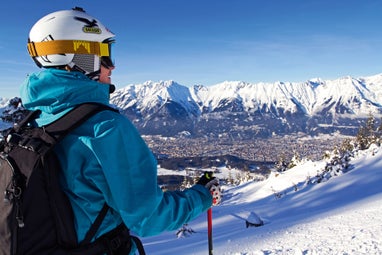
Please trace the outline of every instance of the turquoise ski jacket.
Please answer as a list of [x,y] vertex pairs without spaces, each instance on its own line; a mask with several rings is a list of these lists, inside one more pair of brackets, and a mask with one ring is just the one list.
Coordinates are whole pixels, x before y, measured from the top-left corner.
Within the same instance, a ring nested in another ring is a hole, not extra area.
[[[81,126],[75,130],[56,146],[56,152],[63,170],[62,185],[71,202],[74,211],[76,227],[79,241],[83,240],[87,232],[97,216],[105,202],[111,207],[95,237],[97,237],[116,227],[122,222],[135,234],[141,236],[155,235],[164,231],[175,230],[196,217],[210,207],[212,203],[212,198],[208,190],[203,185],[196,185],[184,191],[163,192],[157,184],[157,163],[152,153],[147,146],[136,129],[128,119],[122,115],[111,111],[103,111],[92,117]],[[77,105],[86,102],[95,102],[109,105],[109,86],[89,79],[81,73],[55,69],[47,69],[29,75],[20,88],[21,99],[26,109],[33,110],[40,109],[42,113],[36,122],[40,126],[45,125],[57,119]]]

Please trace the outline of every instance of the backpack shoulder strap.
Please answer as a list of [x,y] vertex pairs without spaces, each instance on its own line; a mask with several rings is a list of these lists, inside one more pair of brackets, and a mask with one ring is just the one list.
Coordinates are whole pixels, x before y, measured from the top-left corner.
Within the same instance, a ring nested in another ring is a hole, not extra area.
[[[58,142],[73,130],[78,127],[91,117],[97,113],[106,110],[117,112],[119,111],[107,105],[96,103],[85,103],[80,105],[79,105],[74,108],[66,114],[57,120],[51,123],[44,127],[45,132],[49,133]],[[95,235],[99,228],[109,209],[109,206],[105,203],[103,207],[99,213],[95,221],[91,226],[87,233],[85,239],[80,244],[89,244]]]
[[35,110],[33,111],[29,111],[21,121],[17,123],[18,124],[14,126],[14,130],[17,132],[18,132],[23,128],[29,123],[36,119],[40,114],[42,112],[39,110]]
[[44,130],[48,133],[58,141],[62,139],[63,137],[82,124],[88,119],[95,114],[102,111],[107,110],[118,112],[119,111],[107,105],[96,103],[84,103],[74,108],[63,116],[55,121],[45,126],[44,125]]
[[90,244],[90,243],[101,225],[110,207],[105,203],[98,215],[97,217],[86,234],[86,235],[83,241],[81,241],[80,245]]

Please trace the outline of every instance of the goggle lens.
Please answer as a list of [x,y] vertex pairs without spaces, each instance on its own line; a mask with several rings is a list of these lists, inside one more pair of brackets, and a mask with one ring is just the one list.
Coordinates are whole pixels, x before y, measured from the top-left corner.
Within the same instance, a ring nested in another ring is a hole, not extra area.
[[101,59],[101,65],[102,65],[107,68],[111,68],[115,67],[115,64],[112,58],[112,45],[114,44],[114,40],[110,40],[108,44],[109,56],[102,56]]
[[114,61],[111,61],[113,60],[109,57],[104,57],[106,56],[102,57],[101,58],[101,65],[105,67],[106,68],[111,68],[115,67]]

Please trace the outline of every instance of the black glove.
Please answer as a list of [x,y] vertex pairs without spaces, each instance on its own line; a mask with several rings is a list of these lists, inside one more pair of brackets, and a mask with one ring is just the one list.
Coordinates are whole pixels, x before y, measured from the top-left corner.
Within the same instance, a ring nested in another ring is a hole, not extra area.
[[220,204],[222,199],[221,191],[219,183],[219,180],[215,177],[213,176],[213,172],[209,171],[207,171],[203,173],[203,174],[200,178],[197,183],[198,184],[205,186],[206,188],[210,190],[211,196],[212,194],[213,200],[212,205],[215,206]]
[[197,184],[199,184],[205,186],[210,182],[215,179],[217,178],[213,176],[213,172],[209,171],[205,171],[198,181]]

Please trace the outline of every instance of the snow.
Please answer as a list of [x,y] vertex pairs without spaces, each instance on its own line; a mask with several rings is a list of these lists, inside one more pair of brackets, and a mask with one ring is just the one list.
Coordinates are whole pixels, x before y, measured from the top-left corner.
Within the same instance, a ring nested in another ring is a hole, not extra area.
[[234,100],[240,103],[246,111],[261,109],[266,106],[270,109],[277,109],[282,108],[293,113],[302,110],[306,115],[313,116],[316,114],[320,114],[322,110],[330,108],[330,112],[335,114],[336,110],[336,103],[350,110],[356,115],[366,116],[371,113],[375,114],[379,114],[381,105],[382,95],[381,89],[382,83],[382,74],[367,77],[353,78],[348,76],[332,80],[322,80],[317,78],[304,82],[298,82],[250,83],[243,81],[227,81],[206,87],[201,85],[196,85],[193,87],[187,87],[170,80],[157,82],[149,81],[142,84],[130,85],[118,90],[111,95],[111,102],[122,109],[126,109],[133,105],[140,109],[150,109],[157,104],[161,105],[170,100],[178,103],[193,114],[200,113],[206,110],[212,111],[222,106],[222,102],[229,102]]
[[148,81],[143,84],[134,85],[130,85],[122,89],[118,90],[113,93],[111,102],[117,105],[122,109],[126,109],[132,106],[138,102],[142,104],[138,109],[150,109],[155,108],[156,105],[162,105],[169,101],[173,101],[178,103],[184,107],[188,112],[192,113],[199,110],[197,106],[192,100],[190,89],[175,82],[171,80],[169,81],[162,81],[158,82]]
[[[283,255],[292,254],[296,255],[335,254],[382,254],[382,186],[382,148],[372,147],[366,151],[359,151],[350,162],[352,169],[346,173],[319,184],[306,184],[306,179],[313,176],[326,165],[324,161],[314,162],[306,161],[291,169],[282,173],[272,173],[266,180],[259,182],[248,182],[236,187],[224,186],[223,203],[219,206],[213,208],[213,240],[214,254],[223,255],[256,255],[261,254],[274,255],[278,254]],[[164,233],[158,236],[142,238],[147,254],[159,255],[166,254],[204,255],[208,254],[207,221],[207,213],[190,222],[187,227],[197,232],[182,238],[177,238],[176,231]],[[251,217],[252,212],[264,221],[264,226],[246,228],[245,220]],[[224,171],[219,175],[225,175]]]
[[[382,254],[382,177],[382,148],[371,147],[368,151],[360,151],[350,163],[352,167],[351,171],[319,184],[307,185],[306,179],[313,176],[326,165],[324,161],[306,161],[283,173],[272,173],[266,180],[259,182],[248,182],[236,187],[224,186],[223,201],[221,205],[213,208],[213,235],[214,255],[285,255],[289,254],[302,255],[329,254]],[[310,88],[302,85],[283,83],[252,85],[239,82],[225,83],[207,88],[202,86],[195,92],[189,93],[183,89],[178,92],[178,90],[145,94],[146,98],[153,96],[164,99],[175,97],[183,98],[178,102],[185,103],[195,97],[197,101],[209,106],[214,105],[223,94],[236,95],[247,103],[254,102],[273,102],[276,96],[272,96],[274,92],[284,96],[279,104],[286,104],[286,98],[293,95],[310,114],[333,94],[347,101],[359,94],[375,105],[382,99],[381,84],[382,74],[357,80],[348,78],[339,79],[335,82],[317,80],[317,85]],[[208,254],[207,231],[207,214],[205,213],[191,222],[186,226],[196,232],[179,239],[176,231],[167,232],[157,236],[142,238],[147,254],[154,255],[174,254],[195,255]],[[251,218],[254,213],[264,222],[263,226],[246,228],[245,221]],[[128,86],[130,99],[136,99],[136,95],[147,91],[136,90]],[[228,176],[228,169],[219,169],[223,172],[216,175],[221,178]],[[159,174],[174,174],[174,171],[159,168]],[[174,83],[163,82],[162,86],[167,88]],[[247,95],[256,96],[253,101],[245,99]],[[317,98],[322,98],[314,105],[309,105],[309,102],[315,102]],[[365,109],[370,113],[370,104]],[[0,129],[4,128],[3,124],[0,120]],[[234,177],[237,170],[231,170]],[[1,104],[5,103],[5,99],[0,99]],[[185,171],[176,173],[184,175]],[[366,83],[368,88],[362,88]],[[352,89],[342,89],[347,86]],[[179,89],[179,85],[173,89]]]
[[[5,110],[9,110],[8,106],[9,102],[9,99],[4,98],[0,97],[0,116],[2,116],[4,111]],[[2,121],[0,117],[0,131],[3,130],[7,129],[7,128],[11,127],[11,124],[6,122]],[[0,133],[0,137],[1,139],[1,135]]]

